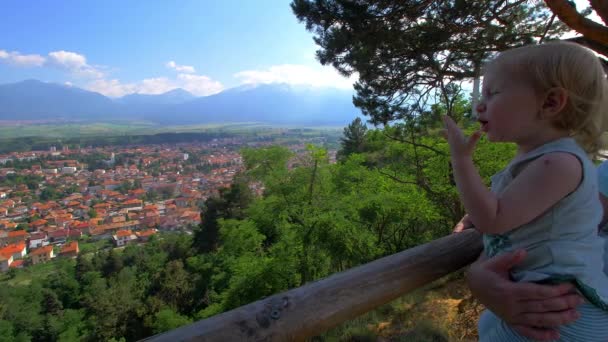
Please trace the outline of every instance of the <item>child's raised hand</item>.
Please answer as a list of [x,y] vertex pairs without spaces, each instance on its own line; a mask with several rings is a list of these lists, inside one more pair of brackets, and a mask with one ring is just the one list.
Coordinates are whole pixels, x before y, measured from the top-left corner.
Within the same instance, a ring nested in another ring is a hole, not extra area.
[[467,138],[462,131],[450,117],[444,114],[443,119],[445,126],[444,136],[446,137],[450,146],[450,150],[453,157],[463,157],[472,156],[476,143],[480,138],[482,133],[479,129]]

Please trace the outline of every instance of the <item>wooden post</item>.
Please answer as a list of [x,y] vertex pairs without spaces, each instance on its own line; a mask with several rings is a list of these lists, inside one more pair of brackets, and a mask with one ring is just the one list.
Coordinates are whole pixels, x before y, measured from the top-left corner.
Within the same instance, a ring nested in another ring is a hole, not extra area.
[[480,235],[472,228],[461,233],[450,235],[420,246],[400,252],[305,285],[240,307],[168,332],[145,339],[144,341],[300,341],[319,334],[343,322],[356,317],[443,276],[453,272],[473,262],[483,250]]

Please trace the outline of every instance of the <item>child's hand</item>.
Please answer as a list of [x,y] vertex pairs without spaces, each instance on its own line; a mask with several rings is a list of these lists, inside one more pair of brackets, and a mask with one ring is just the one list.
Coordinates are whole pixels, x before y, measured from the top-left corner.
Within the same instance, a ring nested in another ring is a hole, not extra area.
[[472,134],[469,138],[465,137],[462,131],[450,117],[444,114],[443,119],[445,126],[445,130],[444,135],[448,141],[451,153],[453,157],[470,157],[473,153],[476,143],[480,139],[482,132],[478,130]]
[[459,233],[466,229],[473,228],[474,226],[468,215],[469,214],[465,214],[461,220],[455,225],[453,229],[453,233]]

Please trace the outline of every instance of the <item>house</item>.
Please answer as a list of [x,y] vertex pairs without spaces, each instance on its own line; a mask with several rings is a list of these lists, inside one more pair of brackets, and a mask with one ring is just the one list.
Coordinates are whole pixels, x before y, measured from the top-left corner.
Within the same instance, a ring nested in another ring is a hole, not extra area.
[[75,230],[82,231],[80,232],[85,231],[85,232],[89,230],[91,224],[89,222],[73,221],[72,222],[70,226],[70,231]]
[[24,230],[14,230],[16,231],[12,231],[8,232],[7,237],[6,237],[4,242],[10,244],[16,243],[19,242],[24,241],[28,238],[29,234]]
[[21,259],[19,260],[15,260],[10,264],[10,268],[13,269],[13,268],[18,269],[19,269],[23,268],[25,264],[25,260]]
[[73,219],[71,214],[67,213],[67,214],[56,215],[55,220],[57,226],[66,227]]
[[117,231],[115,235],[113,235],[113,240],[116,246],[118,247],[123,246],[132,241],[137,239],[136,235],[131,232],[133,231],[126,229],[128,230],[121,230]]
[[89,230],[89,236],[90,234],[92,240],[96,241],[104,239],[107,239],[112,237],[112,233],[110,230],[106,230],[102,228],[96,227],[91,227]]
[[3,272],[9,271],[8,270],[10,266],[13,262],[13,257],[14,256],[10,255],[7,257],[3,255],[0,254],[0,271]]
[[149,229],[139,232],[137,232],[135,233],[137,237],[140,242],[147,242],[151,236],[156,234],[158,230],[154,229]]
[[146,194],[146,191],[143,189],[136,189],[128,191],[129,195],[134,197],[139,198]]
[[116,190],[121,184],[122,183],[118,181],[108,180],[103,182],[104,189],[109,190]]
[[163,230],[170,230],[170,231],[178,229],[180,226],[180,224],[174,216],[165,216],[160,218],[159,223],[159,228]]
[[115,216],[110,216],[106,217],[105,222],[107,224],[117,223],[126,222],[126,217],[123,215],[117,215]]
[[30,223],[30,227],[34,230],[37,231],[44,227],[48,224],[48,221],[44,219],[39,219]]
[[55,257],[54,254],[52,245],[48,245],[31,251],[30,254],[31,260],[33,265],[40,263],[48,261]]
[[77,239],[81,238],[83,234],[82,235],[82,230],[78,229],[68,229],[68,238],[73,239]]
[[160,215],[156,212],[146,212],[143,218],[141,219],[142,225],[149,227],[153,227],[157,226],[160,222]]
[[141,200],[137,199],[131,199],[124,201],[121,205],[121,207],[128,210],[128,211],[133,210],[141,210],[143,209],[143,205]]
[[191,206],[193,202],[191,198],[181,197],[174,200],[177,207],[184,208]]
[[59,254],[59,256],[71,257],[75,257],[77,256],[79,252],[79,248],[78,243],[77,241],[72,241],[63,245]]
[[32,249],[41,247],[45,246],[49,244],[48,238],[46,233],[42,232],[37,232],[39,233],[35,233],[31,234],[29,241],[29,248]]
[[8,208],[14,208],[15,206],[15,201],[10,199],[5,201],[2,204],[3,207]]
[[49,237],[51,241],[51,243],[56,244],[61,243],[65,243],[67,239],[68,235],[68,231],[65,229],[57,229],[57,230],[49,232]]
[[2,245],[8,237],[8,231],[13,230],[16,228],[17,224],[8,220],[0,220],[0,229],[5,229],[4,231],[0,231],[0,245]]
[[26,245],[24,241],[19,242],[14,244],[10,244],[2,248],[0,248],[0,254],[7,256],[8,254],[12,255],[14,260],[21,259],[27,254],[26,249]]

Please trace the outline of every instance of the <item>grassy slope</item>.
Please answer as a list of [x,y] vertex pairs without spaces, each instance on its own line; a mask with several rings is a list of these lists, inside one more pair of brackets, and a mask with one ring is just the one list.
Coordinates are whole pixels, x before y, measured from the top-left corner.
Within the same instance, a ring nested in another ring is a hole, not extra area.
[[343,324],[320,336],[310,339],[314,341],[401,341],[405,342],[428,341],[477,341],[477,320],[483,308],[471,295],[461,274],[457,274],[443,278],[426,287],[409,294],[364,315]]

